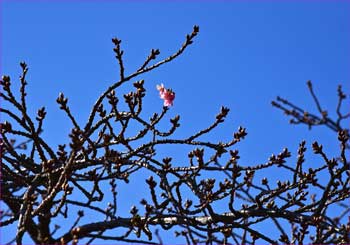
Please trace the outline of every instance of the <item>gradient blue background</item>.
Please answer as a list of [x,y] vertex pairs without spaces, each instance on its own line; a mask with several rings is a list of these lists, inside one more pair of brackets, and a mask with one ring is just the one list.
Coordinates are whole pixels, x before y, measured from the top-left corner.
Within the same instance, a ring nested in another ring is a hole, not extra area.
[[[86,1],[61,2],[11,1],[1,1],[1,74],[8,74],[15,81],[20,75],[19,61],[25,60],[29,67],[28,81],[29,105],[32,116],[40,106],[46,105],[48,113],[44,128],[44,136],[51,145],[66,143],[71,124],[59,109],[55,101],[59,92],[63,92],[69,99],[69,105],[81,125],[85,123],[91,106],[105,88],[118,79],[119,72],[112,48],[111,38],[115,36],[121,39],[127,75],[140,66],[152,48],[160,48],[162,58],[176,51],[195,24],[200,25],[200,32],[193,45],[178,59],[145,76],[147,93],[144,110],[146,114],[161,111],[162,103],[154,86],[162,82],[176,92],[175,105],[170,109],[169,115],[181,114],[181,126],[179,135],[188,135],[210,124],[222,105],[228,106],[231,111],[226,123],[206,138],[214,140],[230,139],[234,130],[241,125],[247,128],[248,137],[236,147],[240,150],[241,165],[264,163],[272,153],[278,153],[286,146],[292,151],[291,166],[295,162],[297,146],[302,139],[307,139],[308,149],[314,140],[319,139],[327,153],[337,155],[338,145],[335,133],[320,128],[310,131],[305,127],[288,125],[288,119],[269,104],[278,95],[291,99],[311,111],[316,111],[306,87],[306,80],[312,80],[316,91],[330,115],[335,115],[337,85],[341,83],[348,95],[350,90],[350,2],[324,1],[237,2],[175,1],[171,2],[151,1]],[[120,215],[127,216],[131,203],[137,203],[145,194],[137,191],[146,184],[140,175],[130,183],[129,187],[122,184],[118,185],[118,191],[124,202],[120,204]],[[180,149],[169,148],[166,153],[184,162],[187,154]],[[15,233],[4,227],[1,232],[1,244],[11,240]],[[309,166],[315,166],[323,161],[308,152]],[[163,241],[179,243],[184,240],[172,240],[172,234],[166,235],[162,233]],[[269,178],[285,178],[276,172],[271,172]],[[95,219],[87,217],[87,222]],[[349,109],[349,100],[345,103]],[[266,232],[274,232],[266,228]]]

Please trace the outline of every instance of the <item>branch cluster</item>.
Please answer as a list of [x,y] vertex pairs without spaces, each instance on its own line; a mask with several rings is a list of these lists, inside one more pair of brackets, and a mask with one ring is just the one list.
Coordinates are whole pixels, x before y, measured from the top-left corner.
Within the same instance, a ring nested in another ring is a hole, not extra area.
[[[317,107],[319,115],[309,113],[280,97],[272,104],[292,117],[291,123],[313,126],[324,125],[337,132],[340,145],[339,156],[329,157],[320,143],[314,142],[311,147],[323,163],[313,168],[306,169],[304,156],[307,149],[305,140],[300,143],[296,163],[287,164],[292,152],[285,148],[262,164],[247,166],[239,162],[240,157],[236,145],[247,136],[246,128],[239,127],[228,142],[209,142],[200,139],[224,122],[229,112],[228,108],[222,107],[211,125],[183,138],[177,138],[173,135],[180,126],[180,116],[169,119],[169,128],[165,131],[158,125],[166,119],[169,108],[165,106],[149,118],[145,118],[142,113],[144,106],[143,102],[146,92],[144,80],[133,80],[141,75],[173,60],[184,52],[199,32],[199,26],[194,26],[192,33],[188,35],[178,51],[157,63],[152,64],[161,52],[153,48],[143,64],[132,74],[125,73],[121,40],[113,37],[114,51],[119,67],[119,80],[106,89],[94,103],[84,126],[79,124],[69,106],[69,99],[61,92],[56,101],[60,109],[66,114],[72,125],[68,144],[60,144],[56,150],[48,145],[41,134],[46,115],[45,106],[39,109],[34,119],[28,113],[26,98],[26,76],[28,69],[26,63],[21,63],[22,74],[20,78],[20,98],[16,98],[9,76],[3,76],[1,82],[2,90],[0,97],[16,110],[1,108],[1,113],[9,120],[1,123],[1,142],[2,170],[1,199],[8,209],[1,212],[1,226],[17,225],[14,241],[22,245],[23,236],[27,232],[35,244],[76,244],[83,239],[90,245],[96,238],[135,243],[161,244],[162,240],[155,226],[164,230],[175,229],[175,235],[183,237],[188,244],[204,243],[209,244],[255,244],[256,241],[275,244],[282,243],[349,243],[350,224],[348,204],[350,195],[350,166],[346,155],[349,149],[349,130],[341,126],[350,116],[341,112],[341,106],[346,97],[339,86],[338,91],[337,120],[332,120],[322,108],[310,82],[308,86]],[[140,198],[140,204],[131,207],[130,215],[118,213],[118,204],[124,197],[118,197],[117,183],[121,181],[127,184],[137,171],[143,171],[149,176],[144,182],[149,194]],[[161,159],[158,154],[160,145],[191,147],[186,163],[175,162],[170,156]],[[265,172],[275,167],[287,173],[281,182],[271,183]],[[51,224],[59,217],[74,219],[70,210],[77,210],[74,223],[69,228],[57,224],[53,229]],[[258,228],[260,223],[275,227],[279,235],[271,234]],[[98,221],[82,224],[84,215],[103,217]],[[120,86],[132,85],[131,91],[123,95],[118,94]],[[342,211],[336,218],[330,210],[333,206]],[[319,181],[320,175],[328,175],[327,181]],[[290,223],[291,232],[283,225],[283,221]],[[136,124],[140,130],[130,130],[131,125]],[[108,184],[110,192],[104,191]],[[61,229],[61,235],[54,235]],[[109,229],[117,232],[108,233]]]

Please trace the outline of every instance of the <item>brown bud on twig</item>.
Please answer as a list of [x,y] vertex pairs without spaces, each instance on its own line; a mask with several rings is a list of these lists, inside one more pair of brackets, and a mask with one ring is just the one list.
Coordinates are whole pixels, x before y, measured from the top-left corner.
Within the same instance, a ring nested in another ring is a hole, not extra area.
[[109,104],[114,105],[116,105],[118,103],[118,99],[115,95],[115,90],[111,90],[113,91],[110,91],[110,93],[108,93],[106,97],[107,97]]
[[342,90],[342,86],[340,85],[339,84],[337,89],[338,95],[338,97],[341,99],[345,99],[346,98],[346,94],[344,94],[344,92]]
[[11,123],[10,123],[7,121],[5,121],[5,122],[1,124],[1,130],[3,134],[9,132],[13,131],[12,130],[12,126]]
[[348,141],[349,137],[349,132],[346,130],[340,130],[338,133],[338,140],[344,143],[346,143]]
[[11,82],[10,81],[10,77],[8,76],[2,76],[2,79],[0,83],[3,87],[5,91],[8,91],[6,92],[10,91]]
[[318,142],[317,143],[316,141],[312,143],[312,147],[315,154],[319,154],[322,153],[322,145],[319,145]]
[[26,63],[22,61],[21,63],[20,61],[20,65],[23,70],[26,70],[27,68],[27,64]]
[[312,84],[311,80],[308,80],[307,82],[307,86],[310,88],[312,88]]
[[57,99],[56,100],[57,103],[60,104],[60,109],[64,109],[64,111],[67,107],[68,98],[65,98],[63,93],[59,93],[59,95]]
[[238,132],[234,133],[234,139],[240,141],[238,140],[245,139],[243,138],[247,135],[246,130],[246,129],[240,126],[238,130]]
[[83,217],[84,215],[84,211],[83,210],[79,210],[78,213],[77,213],[79,217]]
[[153,176],[150,176],[147,180],[146,178],[146,182],[150,187],[151,188],[155,188],[157,184],[157,183],[158,182],[154,181]]
[[124,94],[123,98],[124,97],[126,103],[128,103],[128,104],[132,101],[134,94],[133,92],[128,92],[130,93]]
[[138,93],[144,95],[143,91],[144,92],[146,91],[144,87],[144,80],[140,80],[134,83],[133,84],[136,89],[137,89]]
[[225,238],[227,238],[231,236],[232,232],[232,228],[230,227],[226,227],[221,230],[221,231]]
[[120,39],[116,38],[112,38],[112,42],[116,45],[120,45],[121,41]]
[[38,110],[36,120],[40,121],[44,119],[46,115],[45,107],[42,107],[42,108]]
[[108,134],[104,134],[103,137],[104,144],[107,145],[109,144],[111,139],[112,139],[112,136]]
[[226,107],[222,106],[221,109],[220,113],[216,116],[216,119],[219,121],[217,122],[222,122],[225,120],[223,120],[227,115],[230,109]]
[[80,138],[81,134],[80,130],[76,128],[73,128],[71,134],[69,134],[70,138],[72,139],[72,143],[70,143],[70,147],[75,150],[79,150],[82,146],[83,142],[84,141]]
[[161,54],[160,53],[159,49],[152,49],[151,52],[150,59],[156,59],[157,55]]
[[105,117],[106,115],[106,110],[104,110],[103,104],[100,104],[97,109],[97,111],[101,117]]
[[165,162],[165,164],[163,166],[163,170],[166,172],[168,172],[170,169],[172,165],[170,162]]
[[268,179],[265,177],[261,180],[261,184],[264,185],[268,185]]
[[280,236],[279,242],[280,240],[281,242],[286,244],[290,244],[290,242],[287,235],[283,234],[281,235]]
[[174,126],[175,127],[179,127],[180,125],[178,122],[180,118],[179,114],[178,116],[177,114],[174,118],[170,119],[170,121]]
[[138,212],[138,208],[137,210],[136,206],[132,206],[130,212],[134,217]]
[[65,161],[67,158],[67,152],[65,151],[65,147],[66,145],[64,144],[62,145],[58,145],[58,149],[57,154],[58,155],[60,160]]
[[189,209],[193,203],[191,200],[186,200],[184,204],[185,209]]

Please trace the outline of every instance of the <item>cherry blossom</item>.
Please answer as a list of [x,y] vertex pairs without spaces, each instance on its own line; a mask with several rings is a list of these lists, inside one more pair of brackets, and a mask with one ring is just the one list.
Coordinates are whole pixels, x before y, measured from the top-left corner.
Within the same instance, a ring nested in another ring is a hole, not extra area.
[[161,85],[157,85],[157,89],[159,92],[160,98],[164,100],[164,106],[166,106],[168,107],[173,105],[173,102],[175,98],[175,92],[174,92],[170,89],[166,89],[162,83]]

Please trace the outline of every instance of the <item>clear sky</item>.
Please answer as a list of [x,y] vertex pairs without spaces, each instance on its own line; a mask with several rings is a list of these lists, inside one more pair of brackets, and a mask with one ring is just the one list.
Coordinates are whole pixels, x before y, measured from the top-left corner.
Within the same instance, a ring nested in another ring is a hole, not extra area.
[[[69,105],[81,125],[85,123],[91,106],[103,90],[119,77],[118,66],[113,54],[111,38],[115,36],[122,39],[127,74],[132,72],[145,60],[151,48],[160,48],[162,58],[176,50],[195,24],[200,26],[200,32],[193,45],[178,59],[145,76],[147,93],[144,107],[147,114],[161,110],[162,104],[154,87],[161,82],[176,91],[176,99],[169,115],[181,114],[181,135],[188,135],[210,124],[223,104],[231,109],[227,122],[211,136],[213,140],[229,139],[240,124],[248,129],[248,138],[239,144],[242,165],[264,163],[271,154],[280,152],[286,146],[293,152],[291,163],[296,157],[297,146],[302,139],[307,139],[308,146],[318,138],[328,153],[336,153],[338,148],[335,134],[322,128],[310,131],[305,127],[288,125],[288,119],[269,104],[278,95],[286,97],[311,110],[316,109],[307,91],[306,80],[312,80],[324,106],[328,108],[331,115],[335,115],[337,85],[342,83],[346,94],[350,92],[350,1],[249,1],[245,2],[233,1],[129,1],[11,1],[1,1],[1,75],[6,74],[16,80],[20,74],[19,61],[26,61],[29,67],[28,81],[29,105],[33,113],[44,104],[48,112],[43,135],[53,145],[66,143],[71,126],[64,113],[59,110],[55,101],[59,92],[63,92],[69,99]],[[121,196],[128,193],[124,190],[129,190],[128,203],[137,203],[144,194],[133,190],[144,184],[144,180],[137,180],[128,187],[121,185],[118,191]],[[169,148],[168,153],[184,159],[188,153]],[[15,232],[2,232],[1,244],[11,239]],[[120,210],[126,212],[131,206],[127,204]],[[315,164],[321,160],[310,156]]]

